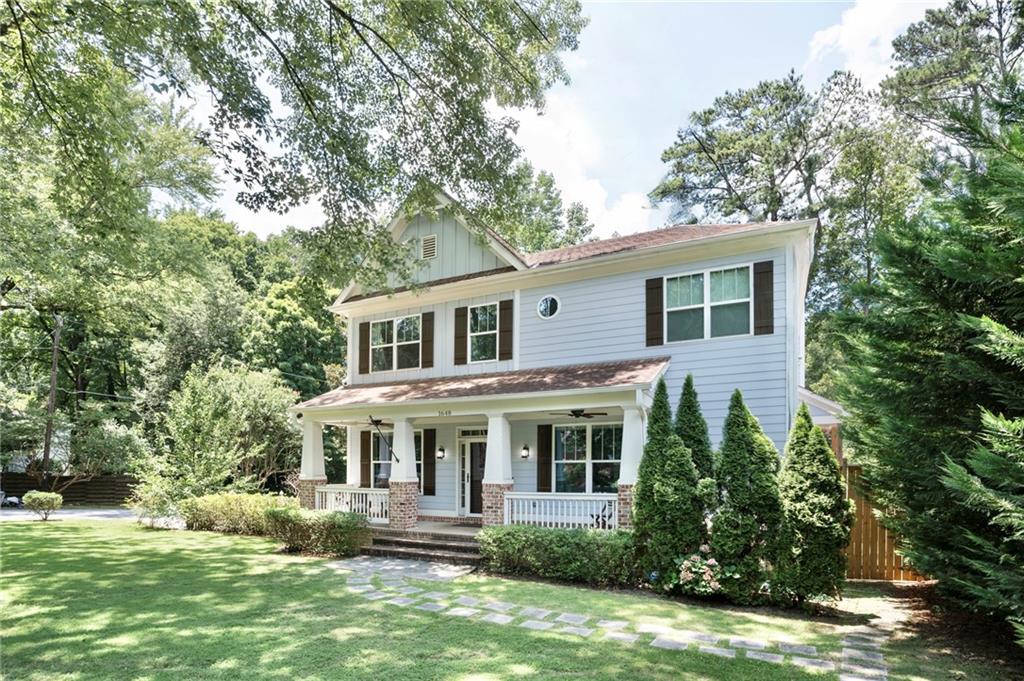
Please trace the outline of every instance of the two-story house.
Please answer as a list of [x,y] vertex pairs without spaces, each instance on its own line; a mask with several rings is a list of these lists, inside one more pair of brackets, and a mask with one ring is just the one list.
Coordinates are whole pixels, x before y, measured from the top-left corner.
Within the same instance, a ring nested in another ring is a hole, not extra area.
[[[537,253],[521,254],[494,233],[469,229],[449,200],[441,196],[438,218],[399,216],[391,226],[395,240],[411,243],[418,257],[417,286],[384,294],[349,285],[330,309],[347,319],[349,376],[345,385],[294,407],[304,429],[300,492],[304,506],[352,510],[404,530],[425,519],[459,522],[528,523],[560,527],[614,527],[630,525],[631,495],[644,445],[646,416],[657,380],[664,375],[674,403],[687,373],[692,373],[715,445],[719,439],[731,392],[738,387],[767,434],[781,449],[797,405],[802,372],[804,300],[816,221],[677,226]],[[326,485],[321,432],[325,424],[347,426],[347,484]]]

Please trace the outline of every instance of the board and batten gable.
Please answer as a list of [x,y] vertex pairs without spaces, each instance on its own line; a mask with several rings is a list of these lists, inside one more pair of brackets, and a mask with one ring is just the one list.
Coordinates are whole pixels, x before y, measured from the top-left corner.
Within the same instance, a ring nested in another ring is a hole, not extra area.
[[[670,356],[671,362],[665,377],[674,410],[687,372],[693,374],[713,445],[718,446],[732,390],[741,389],[746,403],[781,452],[790,422],[791,395],[796,389],[787,373],[787,342],[793,342],[789,335],[786,249],[782,247],[731,256],[543,286],[520,290],[520,323],[519,368],[524,369],[555,365],[615,360],[651,356]],[[646,346],[646,283],[647,279],[768,261],[773,263],[773,307],[774,331],[770,334],[713,338]],[[555,295],[560,301],[558,313],[550,319],[539,318],[536,304],[547,295]]]
[[[419,258],[421,241],[428,236],[436,236],[436,257],[418,260],[413,271],[412,281],[422,283],[509,267],[509,263],[491,249],[482,237],[466,228],[449,210],[442,209],[433,217],[421,214],[411,218],[396,238],[400,243],[412,241],[414,257]],[[401,287],[405,283],[392,276],[387,283],[392,287]]]

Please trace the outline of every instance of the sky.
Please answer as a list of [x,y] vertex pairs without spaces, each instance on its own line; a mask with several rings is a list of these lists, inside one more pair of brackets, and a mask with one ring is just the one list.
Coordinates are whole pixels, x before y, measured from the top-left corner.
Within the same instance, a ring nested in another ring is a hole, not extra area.
[[[591,20],[580,36],[580,49],[562,56],[572,81],[549,90],[544,113],[514,112],[520,123],[517,140],[535,169],[552,172],[565,204],[580,200],[587,207],[598,237],[649,230],[669,223],[668,207],[652,207],[647,196],[666,171],[660,157],[692,111],[708,107],[717,95],[784,75],[791,69],[804,76],[809,88],[815,88],[837,69],[851,70],[869,86],[876,86],[889,70],[892,40],[911,23],[922,18],[926,9],[946,3],[929,0],[857,0],[849,2],[694,2],[684,0],[660,2],[584,2],[584,12]],[[308,230],[323,220],[319,206],[307,205],[282,216],[270,212],[252,213],[234,201],[238,188],[225,179],[222,194],[214,205],[243,229],[265,236],[289,225]]]

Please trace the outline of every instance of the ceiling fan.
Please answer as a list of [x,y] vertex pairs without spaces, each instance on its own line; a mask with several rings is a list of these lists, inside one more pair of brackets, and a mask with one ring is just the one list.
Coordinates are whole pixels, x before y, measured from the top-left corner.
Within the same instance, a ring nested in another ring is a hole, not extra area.
[[550,415],[569,416],[575,419],[584,418],[592,418],[595,416],[606,416],[608,412],[587,412],[583,409],[572,409],[567,412],[551,412]]

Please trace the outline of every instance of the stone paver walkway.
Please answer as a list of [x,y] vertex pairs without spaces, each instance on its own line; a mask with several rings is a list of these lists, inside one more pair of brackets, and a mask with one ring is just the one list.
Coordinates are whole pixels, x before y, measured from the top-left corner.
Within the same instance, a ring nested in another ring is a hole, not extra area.
[[512,625],[535,631],[545,631],[628,645],[638,645],[645,634],[649,645],[669,650],[691,650],[728,659],[740,657],[777,665],[788,663],[803,669],[826,672],[840,672],[840,681],[885,681],[888,676],[888,669],[881,649],[887,639],[885,632],[877,626],[865,626],[850,630],[842,641],[842,650],[840,655],[820,653],[815,646],[783,641],[775,641],[724,636],[711,632],[681,630],[655,623],[605,619],[583,613],[558,613],[547,609],[499,601],[489,601],[457,592],[425,591],[405,582],[405,578],[449,582],[472,571],[472,567],[398,559],[364,556],[327,563],[331,567],[352,572],[347,578],[347,588],[372,601],[387,599],[386,604],[476,620],[499,626]]

